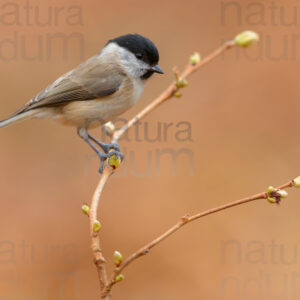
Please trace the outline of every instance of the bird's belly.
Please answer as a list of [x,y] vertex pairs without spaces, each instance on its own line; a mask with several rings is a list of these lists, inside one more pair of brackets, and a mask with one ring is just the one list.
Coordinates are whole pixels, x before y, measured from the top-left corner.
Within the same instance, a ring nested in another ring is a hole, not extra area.
[[142,89],[135,92],[135,93],[127,96],[122,93],[117,93],[113,95],[103,98],[93,100],[75,101],[70,103],[63,107],[60,120],[66,125],[71,125],[79,127],[83,127],[87,128],[96,127],[105,124],[105,123],[114,119],[134,105],[141,95]]

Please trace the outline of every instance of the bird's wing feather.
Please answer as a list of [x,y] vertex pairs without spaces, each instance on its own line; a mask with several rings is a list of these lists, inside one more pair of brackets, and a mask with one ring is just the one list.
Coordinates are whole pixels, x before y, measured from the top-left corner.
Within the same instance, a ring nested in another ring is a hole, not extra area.
[[19,110],[15,114],[23,113],[32,109],[37,108],[61,105],[74,101],[81,101],[101,98],[112,94],[119,90],[125,78],[125,74],[117,68],[113,68],[112,65],[105,64],[101,64],[99,56],[94,56],[73,70],[65,74],[38,94],[37,96],[32,99]]

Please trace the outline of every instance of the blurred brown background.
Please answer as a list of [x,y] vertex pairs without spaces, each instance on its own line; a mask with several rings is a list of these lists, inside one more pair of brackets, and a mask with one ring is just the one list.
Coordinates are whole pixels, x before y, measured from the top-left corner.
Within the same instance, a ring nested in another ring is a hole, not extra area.
[[[160,49],[160,64],[167,73],[163,76],[156,76],[149,82],[141,101],[123,117],[131,117],[153,99],[173,80],[172,66],[183,68],[192,52],[199,51],[203,57],[227,40],[247,28],[261,33],[261,42],[245,51],[232,50],[191,77],[182,98],[170,101],[146,118],[139,128],[139,137],[135,136],[135,128],[129,133],[130,141],[122,141],[121,146],[127,155],[124,165],[106,186],[101,203],[100,217],[103,227],[101,234],[103,249],[111,271],[113,250],[120,250],[125,257],[167,229],[186,213],[194,213],[265,190],[268,185],[278,185],[300,175],[299,155],[300,151],[299,135],[300,6],[298,1],[129,1],[84,1],[80,0],[50,1],[21,1],[1,2],[0,11],[1,36],[0,48],[1,118],[5,118],[55,79],[101,49],[108,39],[126,33],[138,32],[152,39]],[[86,145],[77,137],[75,129],[61,126],[51,121],[34,120],[0,130],[0,187],[1,191],[0,230],[0,299],[21,300],[99,299],[97,276],[91,257],[87,217],[83,217],[80,206],[89,201],[99,178],[97,160]],[[126,280],[114,288],[113,299],[208,299],[212,300],[259,299],[298,299],[300,295],[299,191],[290,190],[290,195],[278,208],[263,201],[236,208],[205,218],[186,227],[152,250],[150,254],[131,265],[125,272]],[[170,149],[174,153],[183,149],[189,154],[178,156],[176,173],[172,172],[172,161],[166,153],[158,162],[156,152]],[[49,34],[65,38],[75,33],[67,48],[59,38],[49,41]],[[192,142],[183,133],[181,141],[176,134],[186,128],[187,121],[191,128]],[[162,126],[173,122],[164,138]],[[55,18],[54,10],[61,10]],[[99,129],[93,133],[100,135]]]

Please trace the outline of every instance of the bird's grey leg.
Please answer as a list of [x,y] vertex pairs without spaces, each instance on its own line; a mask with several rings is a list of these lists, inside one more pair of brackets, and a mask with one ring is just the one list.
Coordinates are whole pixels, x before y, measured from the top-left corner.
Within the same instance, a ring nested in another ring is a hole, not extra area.
[[[79,128],[78,130],[78,134],[97,154],[100,159],[100,164],[99,171],[101,175],[103,173],[104,163],[106,159],[114,155],[121,158],[122,161],[123,159],[123,155],[120,151],[114,150],[106,153],[102,153],[89,139],[89,135],[88,131],[84,128]],[[108,149],[112,149],[114,148],[110,148]],[[103,151],[105,151],[104,148]]]
[[113,149],[114,150],[118,152],[120,152],[120,146],[116,143],[110,143],[106,144],[100,141],[88,133],[88,137],[101,147],[104,152],[107,153],[111,150]]

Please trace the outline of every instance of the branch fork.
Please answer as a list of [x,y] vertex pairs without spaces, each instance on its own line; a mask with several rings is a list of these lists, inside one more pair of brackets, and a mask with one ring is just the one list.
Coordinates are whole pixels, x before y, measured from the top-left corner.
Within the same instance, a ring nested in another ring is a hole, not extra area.
[[[111,295],[112,287],[117,283],[123,280],[124,276],[121,272],[135,260],[149,253],[151,249],[160,243],[185,225],[206,216],[237,206],[261,199],[266,199],[271,203],[279,203],[281,199],[287,196],[287,193],[282,189],[292,187],[300,187],[300,176],[277,188],[270,187],[264,192],[207,210],[203,212],[192,215],[186,214],[172,227],[155,239],[129,256],[124,260],[120,252],[116,251],[113,256],[115,267],[109,280],[106,268],[106,261],[103,255],[99,235],[101,225],[97,217],[97,213],[102,193],[105,185],[107,181],[117,168],[121,162],[111,158],[106,164],[102,175],[92,198],[91,207],[86,204],[82,206],[82,212],[89,217],[90,227],[91,246],[94,262],[97,269],[100,288],[101,299],[111,300]],[[180,90],[188,85],[187,78],[189,76],[215,59],[228,50],[236,46],[241,47],[247,47],[260,39],[255,32],[247,31],[236,36],[233,40],[226,42],[219,48],[202,60],[199,53],[195,53],[190,57],[189,62],[181,74],[176,66],[173,70],[175,80],[159,96],[128,122],[121,128],[116,130],[112,123],[107,123],[104,128],[112,143],[117,143],[124,133],[140,120],[145,117],[163,103],[168,100],[174,97],[181,97]]]

